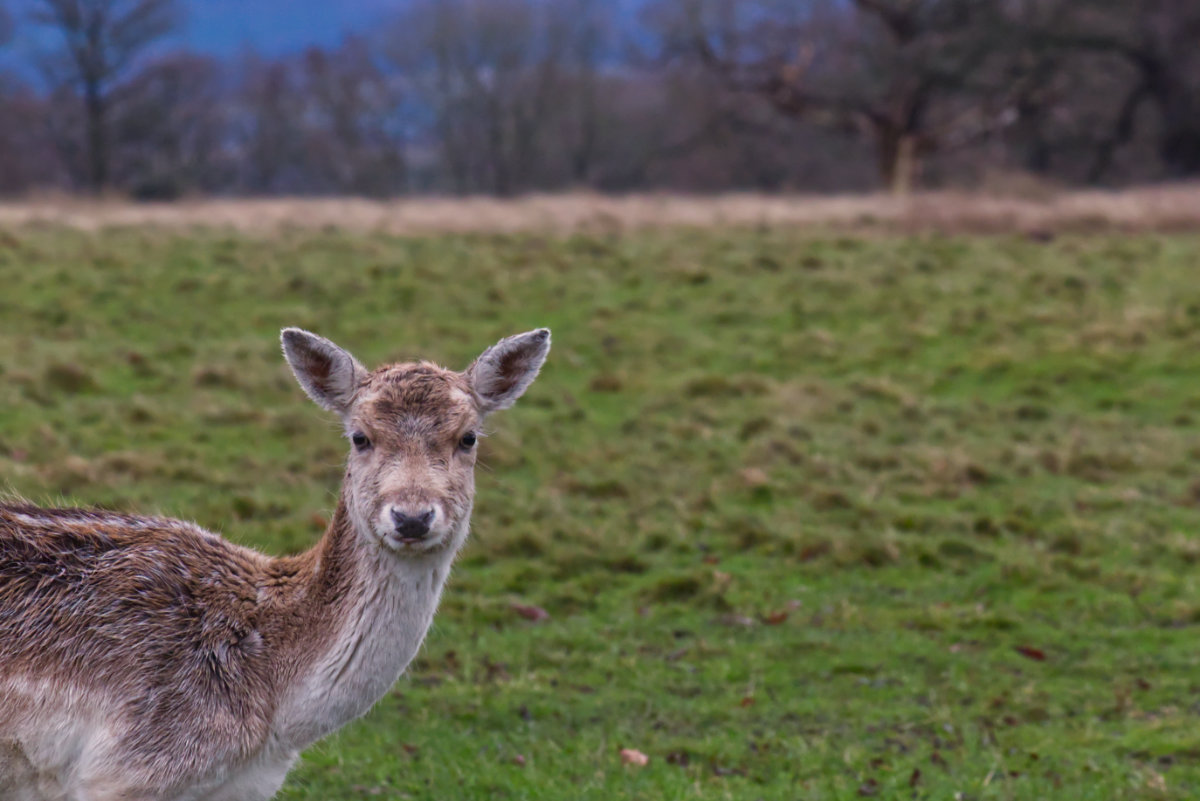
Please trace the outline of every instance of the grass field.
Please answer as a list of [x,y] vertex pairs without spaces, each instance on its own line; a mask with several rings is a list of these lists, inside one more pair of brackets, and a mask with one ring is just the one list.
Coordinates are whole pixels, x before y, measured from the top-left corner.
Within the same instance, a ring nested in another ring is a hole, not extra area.
[[[91,504],[187,517],[275,554],[312,544],[333,503],[346,447],[333,422],[301,395],[278,352],[278,329],[297,324],[333,338],[368,363],[422,355],[459,368],[499,336],[547,324],[556,347],[541,377],[515,409],[496,416],[482,448],[474,529],[421,657],[369,716],[308,752],[282,793],[285,799],[1034,799],[1196,798],[1200,787],[1200,235],[869,236],[776,229],[408,238],[297,229],[263,237],[207,231],[0,229],[0,483],[37,501]],[[540,605],[551,617],[532,623],[513,604]],[[622,765],[620,748],[644,751],[647,766]]]

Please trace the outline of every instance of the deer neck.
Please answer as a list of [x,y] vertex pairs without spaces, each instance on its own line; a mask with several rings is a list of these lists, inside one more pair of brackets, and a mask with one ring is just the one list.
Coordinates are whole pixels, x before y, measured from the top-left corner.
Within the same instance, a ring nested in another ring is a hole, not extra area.
[[454,547],[419,556],[399,556],[384,549],[355,529],[343,495],[324,537],[310,552],[295,560],[295,591],[287,613],[297,628],[289,656],[292,680],[282,696],[275,727],[276,738],[288,747],[300,749],[360,716],[387,692],[416,654],[431,623],[454,556]]

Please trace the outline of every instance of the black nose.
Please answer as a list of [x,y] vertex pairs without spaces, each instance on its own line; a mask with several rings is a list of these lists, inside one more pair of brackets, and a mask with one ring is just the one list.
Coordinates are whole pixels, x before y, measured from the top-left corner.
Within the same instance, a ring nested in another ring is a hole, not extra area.
[[422,539],[428,534],[432,522],[435,516],[435,509],[430,509],[417,516],[411,516],[403,513],[393,508],[391,514],[397,532],[402,538],[411,539]]

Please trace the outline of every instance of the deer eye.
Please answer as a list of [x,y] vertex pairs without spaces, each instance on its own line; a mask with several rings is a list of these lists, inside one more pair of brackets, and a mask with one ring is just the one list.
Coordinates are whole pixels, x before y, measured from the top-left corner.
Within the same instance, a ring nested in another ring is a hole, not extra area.
[[476,444],[477,436],[474,432],[468,432],[460,439],[460,447],[465,450],[468,450]]
[[357,450],[362,451],[370,447],[371,443],[365,434],[356,431],[352,434],[351,439],[352,443]]

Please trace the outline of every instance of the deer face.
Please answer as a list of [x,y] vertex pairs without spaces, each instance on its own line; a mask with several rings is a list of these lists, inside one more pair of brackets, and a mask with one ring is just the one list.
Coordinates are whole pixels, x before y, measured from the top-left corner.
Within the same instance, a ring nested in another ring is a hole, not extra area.
[[541,329],[501,340],[460,374],[425,362],[388,365],[369,373],[348,353],[327,340],[299,329],[284,329],[282,338],[285,355],[301,386],[320,406],[340,414],[350,446],[344,491],[348,509],[357,531],[375,544],[401,555],[459,548],[466,537],[474,494],[473,474],[480,426],[487,414],[513,404],[535,378],[550,348],[549,330]]

